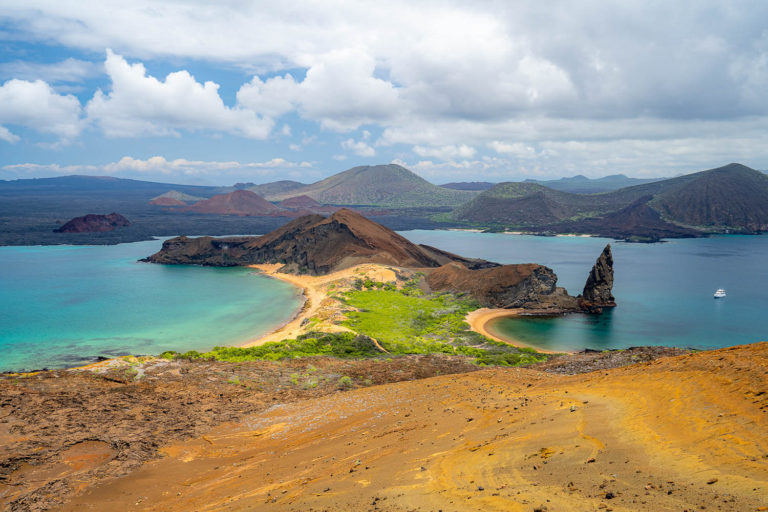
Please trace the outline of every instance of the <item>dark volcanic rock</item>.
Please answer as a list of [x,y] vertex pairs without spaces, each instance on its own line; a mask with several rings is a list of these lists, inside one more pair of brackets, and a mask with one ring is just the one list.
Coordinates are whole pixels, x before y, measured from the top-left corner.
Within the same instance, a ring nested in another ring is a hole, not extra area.
[[179,264],[195,264],[215,266],[232,266],[262,263],[284,263],[283,272],[325,274],[363,263],[377,263],[405,267],[438,267],[456,259],[482,265],[480,261],[464,259],[441,251],[432,251],[416,245],[389,229],[347,209],[342,209],[327,218],[319,215],[306,215],[288,223],[282,227],[261,237],[237,237],[218,239],[207,237],[194,238],[178,237],[164,242],[161,251],[143,260],[156,263]]
[[577,299],[566,294],[565,290],[556,286],[557,276],[550,268],[536,264],[526,264],[508,265],[472,270],[457,262],[452,262],[428,273],[426,280],[430,288],[435,291],[450,291],[456,293],[467,293],[484,306],[499,308],[523,308],[550,309],[560,312],[578,310]]
[[59,228],[52,230],[57,233],[88,233],[112,231],[116,228],[130,226],[130,221],[121,215],[114,212],[108,215],[94,214],[90,214],[80,217],[74,218],[67,222]]
[[604,307],[616,307],[615,299],[612,294],[613,278],[613,259],[610,244],[607,244],[591,270],[586,283],[582,294],[580,303],[584,309],[591,311],[598,311]]
[[664,220],[659,213],[650,206],[653,196],[649,195],[642,197],[627,207],[599,218],[590,218],[548,226],[547,230],[555,232],[569,232],[592,233],[602,236],[644,242],[657,242],[663,238],[684,238],[701,236],[701,232],[687,227],[677,225]]

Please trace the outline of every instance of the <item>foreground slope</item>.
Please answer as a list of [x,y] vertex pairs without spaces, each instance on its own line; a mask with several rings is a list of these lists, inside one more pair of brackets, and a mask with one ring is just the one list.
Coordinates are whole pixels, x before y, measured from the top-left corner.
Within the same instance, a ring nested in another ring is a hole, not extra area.
[[404,167],[394,164],[389,165],[361,166],[353,168],[307,186],[268,196],[269,200],[281,200],[300,195],[306,195],[323,204],[343,205],[350,206],[359,205],[393,207],[457,206],[471,199],[477,192],[445,189],[430,183]]
[[611,509],[616,511],[765,510],[768,498],[768,342],[657,360],[632,366],[566,377],[530,369],[495,369],[361,389],[290,404],[248,417],[237,425],[223,425],[198,438],[164,447],[164,458],[147,464],[131,475],[93,487],[66,506],[64,510],[351,510],[491,510],[506,511]]

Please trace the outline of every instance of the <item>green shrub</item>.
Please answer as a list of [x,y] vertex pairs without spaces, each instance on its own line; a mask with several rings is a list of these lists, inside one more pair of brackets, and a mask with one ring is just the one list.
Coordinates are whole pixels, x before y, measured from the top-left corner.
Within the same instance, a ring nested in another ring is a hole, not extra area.
[[338,387],[344,389],[351,387],[352,387],[353,383],[351,378],[348,376],[342,376],[338,381]]

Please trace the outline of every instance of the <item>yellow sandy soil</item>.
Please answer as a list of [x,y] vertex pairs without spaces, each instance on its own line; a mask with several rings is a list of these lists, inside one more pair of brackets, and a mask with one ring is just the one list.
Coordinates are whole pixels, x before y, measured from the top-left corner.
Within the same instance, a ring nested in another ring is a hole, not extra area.
[[68,505],[64,510],[281,510],[366,510],[589,511],[767,510],[768,504],[768,342],[677,357],[618,369],[565,377],[524,369],[496,369],[360,389],[275,408],[237,425],[220,426],[201,438],[165,447],[165,458],[149,463],[132,475],[93,488]]
[[[359,278],[364,279],[369,278],[375,281],[383,282],[396,281],[396,273],[387,266],[372,264],[363,264],[322,276],[297,275],[278,272],[282,264],[259,264],[248,267],[258,269],[267,275],[290,283],[302,289],[305,299],[303,307],[291,321],[265,336],[246,342],[243,346],[255,346],[270,342],[294,338],[311,330],[319,330],[325,332],[337,332],[350,331],[346,327],[338,325],[334,322],[343,319],[344,305],[328,295],[332,291],[337,292],[350,288],[352,282]],[[311,318],[319,319],[319,323],[309,324]]]

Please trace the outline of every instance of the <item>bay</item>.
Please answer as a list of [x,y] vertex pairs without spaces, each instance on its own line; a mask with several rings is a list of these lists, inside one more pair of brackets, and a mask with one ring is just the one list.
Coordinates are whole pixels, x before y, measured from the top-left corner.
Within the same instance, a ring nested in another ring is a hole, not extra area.
[[286,283],[259,275],[247,268],[221,268],[155,265],[136,261],[159,250],[162,240],[107,246],[58,246],[0,247],[0,371],[76,366],[99,356],[108,357],[125,354],[158,354],[166,350],[207,350],[216,345],[241,343],[270,331],[290,319],[301,304],[300,290]]
[[[563,286],[573,295],[581,293],[589,271],[606,243],[612,244],[615,274],[614,293],[618,306],[600,315],[571,315],[543,318],[504,318],[488,325],[494,334],[538,348],[559,351],[572,351],[586,348],[601,349],[648,345],[660,345],[699,348],[715,348],[768,340],[768,236],[719,236],[707,238],[671,240],[655,244],[635,244],[590,237],[544,237],[459,231],[427,231],[416,230],[401,233],[416,243],[423,243],[466,256],[481,258],[502,263],[540,263],[553,269],[559,277],[558,285]],[[726,299],[713,299],[714,290],[721,287],[727,290]]]

